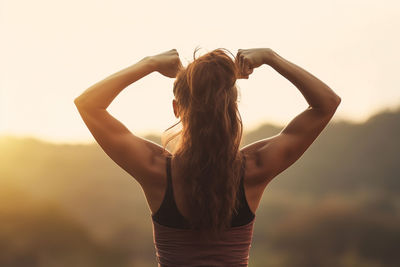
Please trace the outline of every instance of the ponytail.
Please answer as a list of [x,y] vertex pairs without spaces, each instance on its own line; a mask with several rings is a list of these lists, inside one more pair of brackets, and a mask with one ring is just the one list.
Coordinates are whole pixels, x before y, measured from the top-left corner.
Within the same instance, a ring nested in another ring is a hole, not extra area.
[[[182,130],[173,137],[180,136],[180,141],[173,151],[173,155],[180,163],[180,173],[183,183],[185,204],[189,213],[187,218],[192,228],[205,231],[214,236],[220,231],[230,227],[231,220],[238,207],[237,197],[240,180],[240,169],[242,162],[239,151],[243,128],[242,122],[237,105],[238,90],[235,84],[237,77],[237,70],[234,61],[221,49],[216,49],[196,59],[178,73],[173,91],[179,106]],[[164,148],[171,139],[163,144]]]

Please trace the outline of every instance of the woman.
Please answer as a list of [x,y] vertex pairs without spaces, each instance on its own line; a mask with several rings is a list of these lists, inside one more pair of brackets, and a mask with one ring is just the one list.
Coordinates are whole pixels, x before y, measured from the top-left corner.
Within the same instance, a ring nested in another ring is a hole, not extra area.
[[[156,255],[159,266],[247,266],[251,244],[256,211],[265,188],[272,179],[295,162],[313,142],[332,118],[341,100],[327,85],[300,67],[288,61],[269,48],[239,49],[234,61],[223,49],[216,49],[194,60],[184,68],[175,49],[144,58],[137,63],[110,76],[89,88],[74,100],[85,123],[103,150],[120,166],[135,178],[142,187],[151,211]],[[310,106],[294,118],[279,134],[253,143],[239,149],[242,135],[242,122],[237,106],[238,90],[235,83],[238,78],[247,79],[254,69],[264,64],[269,65],[295,85],[305,98]],[[163,142],[163,147],[134,135],[126,127],[106,111],[111,102],[125,87],[154,71],[175,79],[173,109],[175,116],[180,119],[182,130],[173,136],[179,136],[179,141],[172,152],[165,149],[168,142]]]

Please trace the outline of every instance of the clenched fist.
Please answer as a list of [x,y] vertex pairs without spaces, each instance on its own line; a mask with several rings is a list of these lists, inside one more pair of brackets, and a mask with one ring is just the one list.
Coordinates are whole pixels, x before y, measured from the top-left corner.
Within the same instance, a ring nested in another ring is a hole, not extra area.
[[248,79],[249,75],[253,72],[253,69],[258,67],[268,62],[268,58],[273,51],[271,49],[267,48],[254,48],[252,49],[238,49],[238,52],[235,60],[235,64],[236,64],[239,70],[239,79],[242,78]]
[[154,65],[156,70],[163,75],[170,78],[175,78],[178,72],[183,66],[180,60],[179,55],[176,49],[172,49],[164,52],[150,57]]

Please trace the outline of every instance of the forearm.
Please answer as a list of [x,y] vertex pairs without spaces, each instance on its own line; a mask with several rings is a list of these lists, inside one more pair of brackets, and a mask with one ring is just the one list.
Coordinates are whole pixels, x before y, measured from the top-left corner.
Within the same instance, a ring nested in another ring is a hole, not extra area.
[[329,112],[336,109],[341,100],[339,96],[330,88],[324,83],[310,73],[298,66],[290,62],[274,52],[268,51],[268,55],[265,61],[269,65],[286,78],[297,87],[305,98],[309,105],[313,108],[317,108],[325,112],[325,111]]
[[151,73],[156,70],[150,57],[146,57],[138,62],[124,69],[109,76],[103,80],[95,84],[84,91],[79,97],[75,98],[74,102],[77,106],[87,108],[95,108],[106,109],[118,94],[125,88],[134,82]]

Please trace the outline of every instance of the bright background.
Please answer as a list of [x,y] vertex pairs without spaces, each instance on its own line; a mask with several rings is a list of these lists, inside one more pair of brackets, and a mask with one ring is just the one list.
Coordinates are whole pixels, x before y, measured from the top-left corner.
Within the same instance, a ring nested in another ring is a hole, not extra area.
[[[34,1],[0,0],[0,31],[1,35],[0,56],[0,134],[30,136],[56,142],[93,142],[93,138],[81,119],[72,100],[93,84],[147,56],[176,48],[184,65],[191,61],[195,46],[201,46],[200,55],[219,47],[228,48],[235,56],[239,48],[271,47],[282,56],[308,70],[326,83],[342,98],[342,102],[333,120],[365,121],[371,114],[383,109],[397,107],[400,103],[399,77],[400,43],[400,1],[239,1],[121,1],[52,1],[40,0]],[[239,106],[245,128],[252,129],[264,121],[284,126],[293,117],[308,106],[297,89],[266,65],[254,71],[249,80],[237,81],[242,93]],[[158,134],[176,122],[172,109],[172,80],[157,73],[153,73],[130,86],[117,97],[108,109],[137,135],[152,132]]]
[[[342,101],[331,122],[300,159],[270,182],[264,192],[257,214],[249,263],[249,267],[310,267],[400,267],[399,247],[400,241],[400,132],[399,47],[400,1],[392,1],[178,1],[56,1],[0,0],[0,266],[27,267],[107,267],[111,266],[154,267],[156,262],[150,211],[143,190],[136,180],[111,160],[94,140],[81,118],[73,102],[83,91],[104,78],[139,61],[144,57],[177,48],[184,66],[192,59],[194,48],[200,47],[199,55],[220,47],[228,48],[234,55],[241,48],[271,47],[282,56],[311,72],[327,84],[341,97]],[[294,86],[268,66],[261,66],[246,80],[237,80],[241,92],[239,107],[245,128],[243,146],[278,133],[289,121],[308,106],[301,94]],[[126,88],[108,109],[133,132],[160,144],[160,134],[177,121],[172,112],[172,87],[174,80],[155,72]]]

